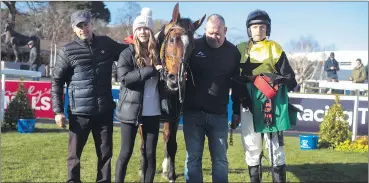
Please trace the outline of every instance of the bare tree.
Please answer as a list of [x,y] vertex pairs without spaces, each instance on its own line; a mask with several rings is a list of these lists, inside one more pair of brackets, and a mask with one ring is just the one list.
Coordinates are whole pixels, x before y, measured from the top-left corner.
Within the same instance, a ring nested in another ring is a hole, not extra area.
[[132,25],[135,18],[139,15],[140,15],[141,7],[137,2],[124,2],[122,8],[121,8],[118,9],[119,14],[118,12],[116,23],[117,24],[122,26],[123,30],[125,30],[127,35],[133,34],[132,33]]
[[15,4],[16,6],[16,1],[1,1],[7,6],[8,10],[8,21],[12,24],[13,28],[15,25],[15,21],[17,10]]
[[154,29],[156,30],[153,30],[154,32],[155,33],[161,30],[161,28],[166,24],[170,22],[166,20],[156,19],[154,21]]
[[290,63],[292,68],[294,69],[297,74],[301,75],[303,80],[314,79],[323,79],[324,75],[323,68],[324,64],[324,60],[326,57],[324,54],[320,55],[313,60],[307,56],[315,52],[319,52],[334,48],[334,45],[330,45],[330,47],[321,47],[317,40],[311,37],[301,37],[297,40],[291,40],[288,45],[288,46],[292,53],[295,53],[296,56],[289,58]]
[[29,3],[30,9],[29,16],[31,16],[29,25],[36,27],[37,33],[44,39],[51,40],[53,44],[60,41],[71,40],[73,35],[72,30],[70,26],[70,16],[76,9],[68,3],[56,2],[49,2],[47,6],[36,6],[32,3]]
[[302,36],[297,40],[291,40],[288,45],[290,48],[292,52],[311,52],[320,51],[321,49],[320,44],[315,39],[311,37],[306,37]]

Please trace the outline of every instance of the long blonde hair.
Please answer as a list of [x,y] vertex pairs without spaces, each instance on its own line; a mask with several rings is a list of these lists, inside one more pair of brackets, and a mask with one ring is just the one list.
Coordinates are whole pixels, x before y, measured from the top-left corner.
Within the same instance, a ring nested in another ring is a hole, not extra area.
[[135,59],[136,63],[140,68],[146,66],[145,59],[146,58],[148,54],[148,56],[150,63],[151,66],[155,66],[158,65],[158,55],[156,47],[156,42],[154,38],[153,32],[150,29],[149,34],[150,35],[149,38],[148,46],[149,47],[145,48],[144,47],[138,39],[136,35],[134,35],[133,43],[135,48]]

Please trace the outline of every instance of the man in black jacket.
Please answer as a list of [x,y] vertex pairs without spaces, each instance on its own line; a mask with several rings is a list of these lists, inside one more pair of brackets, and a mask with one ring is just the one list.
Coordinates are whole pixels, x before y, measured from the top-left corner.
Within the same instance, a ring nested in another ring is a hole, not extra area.
[[228,136],[228,128],[227,107],[229,100],[229,94],[231,86],[231,77],[237,73],[240,57],[240,53],[234,45],[226,40],[225,36],[227,30],[223,16],[215,14],[208,17],[205,34],[202,38],[195,40],[195,48],[189,60],[190,68],[188,72],[191,76],[186,77],[191,81],[193,76],[194,84],[188,80],[186,87],[185,107],[183,114],[183,126],[187,155],[185,166],[185,178],[187,182],[203,182],[202,171],[202,158],[204,146],[205,134],[208,138],[208,143],[212,161],[212,182],[228,182],[227,138]]
[[324,69],[327,73],[327,80],[330,82],[338,82],[338,76],[337,71],[339,71],[340,70],[339,65],[340,64],[336,61],[334,52],[332,52],[331,51],[330,56],[325,62],[324,65]]
[[91,15],[89,11],[79,10],[71,15],[71,25],[78,38],[74,41],[62,47],[58,52],[52,79],[52,99],[53,109],[55,113],[55,120],[58,125],[65,128],[66,119],[63,113],[63,103],[62,99],[64,83],[66,83],[68,88],[69,104],[69,132],[68,155],[68,178],[67,182],[81,182],[80,177],[80,159],[83,149],[91,130],[95,143],[96,152],[98,161],[96,182],[111,182],[112,133],[113,131],[113,111],[115,107],[112,96],[112,86],[111,82],[112,68],[113,61],[118,60],[120,52],[128,46],[122,45],[105,36],[97,36],[92,33]]

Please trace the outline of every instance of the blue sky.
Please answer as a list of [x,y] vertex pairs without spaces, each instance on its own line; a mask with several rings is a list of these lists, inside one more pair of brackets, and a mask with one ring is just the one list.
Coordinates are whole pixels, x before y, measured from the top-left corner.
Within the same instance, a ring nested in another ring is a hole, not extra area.
[[[344,50],[361,51],[368,50],[368,2],[180,2],[179,4],[181,15],[196,20],[202,17],[204,14],[209,15],[215,13],[222,15],[225,19],[229,32],[229,37],[234,36],[246,35],[245,23],[248,13],[255,9],[261,9],[267,11],[272,20],[272,29],[270,38],[278,42],[285,47],[289,41],[293,39],[297,39],[301,36],[310,36],[317,40],[321,46],[335,45],[336,51]],[[173,9],[176,2],[139,2],[141,7],[148,7],[152,9],[154,19],[159,19],[170,20]],[[105,2],[111,13],[111,24],[115,21],[118,13],[118,9],[123,7],[124,2]],[[197,32],[203,35],[204,29],[204,23]]]

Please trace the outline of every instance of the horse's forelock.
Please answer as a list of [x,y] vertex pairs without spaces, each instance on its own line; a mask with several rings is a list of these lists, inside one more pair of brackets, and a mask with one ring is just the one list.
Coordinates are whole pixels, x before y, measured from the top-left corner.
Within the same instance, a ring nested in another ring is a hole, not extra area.
[[[188,54],[190,54],[192,50],[193,40],[194,42],[193,35],[194,31],[193,33],[194,26],[192,20],[189,18],[181,18],[177,23],[171,22],[163,26],[162,30],[159,34],[158,37],[159,43],[162,47],[163,46],[167,48],[161,49],[161,55],[166,55],[164,50],[168,50],[170,45],[165,43],[171,40],[169,39],[175,37],[180,38],[181,41],[183,46],[174,46],[176,47],[171,46],[170,50],[181,49],[182,49],[184,55],[178,57],[181,58],[188,58]],[[178,34],[178,31],[170,32],[169,31],[174,28],[174,29],[178,28],[182,28],[184,30],[183,33]],[[170,62],[174,61],[172,57],[169,57],[167,61],[171,60]],[[175,60],[179,62],[175,65],[179,64],[181,60]]]
[[193,29],[193,24],[191,19],[189,18],[183,18],[179,21],[179,25],[184,28],[188,31],[192,31]]

